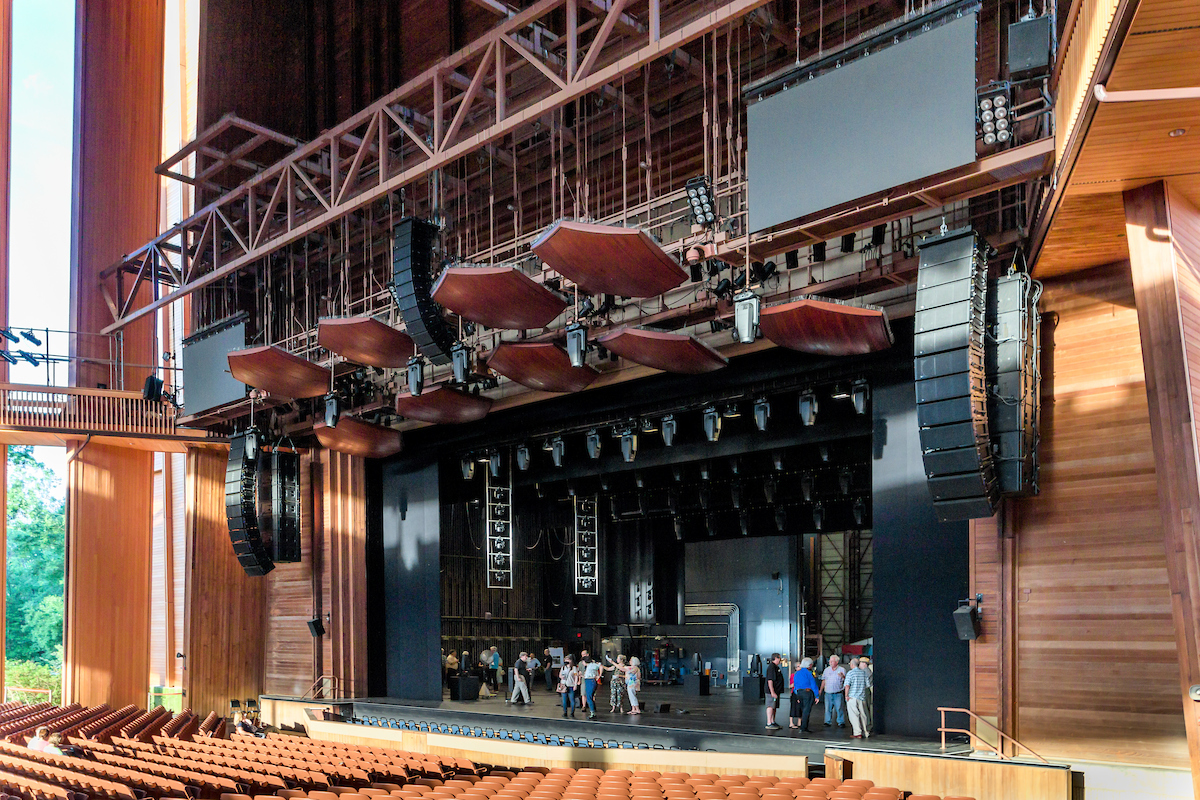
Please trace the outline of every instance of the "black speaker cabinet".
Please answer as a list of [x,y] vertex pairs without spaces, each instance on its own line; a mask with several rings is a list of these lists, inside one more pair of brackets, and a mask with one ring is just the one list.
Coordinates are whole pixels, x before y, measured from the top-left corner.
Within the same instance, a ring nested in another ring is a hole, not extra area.
[[1030,19],[1023,19],[1010,25],[1008,31],[1008,58],[1010,77],[1015,80],[1049,75],[1051,67],[1051,17],[1047,15]]
[[295,563],[301,561],[300,524],[300,497],[299,482],[300,458],[297,453],[276,450],[261,456],[258,477],[259,502],[258,523],[264,543],[276,563]]
[[999,495],[989,433],[984,339],[988,296],[986,243],[970,228],[948,232],[921,247],[916,302],[914,365],[919,433],[929,488],[941,522],[992,516]]
[[310,633],[313,637],[318,637],[324,635],[325,631],[322,621],[319,617],[315,617],[307,622]]
[[226,478],[226,508],[229,533],[235,556],[248,575],[261,576],[273,570],[274,564],[258,525],[258,467],[261,455],[259,448],[259,433],[253,429],[231,438]]
[[450,351],[457,338],[443,316],[441,307],[430,298],[434,281],[433,249],[439,229],[433,223],[409,217],[396,224],[393,231],[393,283],[396,302],[409,334],[422,354],[438,365],[450,364]]
[[957,635],[960,640],[968,641],[977,639],[981,632],[981,625],[977,606],[962,605],[953,612],[953,617]]
[[1037,307],[1041,286],[1024,273],[1011,273],[991,282],[989,286],[985,361],[989,422],[995,468],[1001,492],[1007,495],[1028,495],[1037,493],[1040,374],[1038,362],[1040,354],[1040,318]]

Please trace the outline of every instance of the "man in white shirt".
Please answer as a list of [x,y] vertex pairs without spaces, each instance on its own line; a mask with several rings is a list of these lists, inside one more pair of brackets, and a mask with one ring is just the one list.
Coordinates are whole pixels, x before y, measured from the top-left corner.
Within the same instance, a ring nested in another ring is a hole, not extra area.
[[829,660],[829,664],[822,673],[822,692],[826,698],[825,718],[824,723],[825,727],[831,727],[835,709],[838,727],[846,728],[845,701],[843,694],[846,674],[846,670],[840,666],[840,658],[836,655],[832,655]]

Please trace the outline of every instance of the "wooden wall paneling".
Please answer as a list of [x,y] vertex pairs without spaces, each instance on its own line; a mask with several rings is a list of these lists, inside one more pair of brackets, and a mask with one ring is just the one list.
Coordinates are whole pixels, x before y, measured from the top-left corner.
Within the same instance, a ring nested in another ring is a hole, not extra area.
[[256,698],[263,692],[264,640],[262,627],[266,580],[247,575],[235,559],[229,538],[225,506],[225,475],[228,456],[225,448],[193,448],[187,454],[186,524],[188,531],[188,557],[186,587],[188,602],[184,680],[186,705],[202,716],[212,711],[227,715],[230,699]]
[[170,505],[170,549],[171,557],[169,590],[172,596],[168,624],[170,628],[167,653],[168,657],[167,675],[169,686],[182,686],[182,659],[177,657],[186,643],[185,614],[187,603],[186,585],[188,542],[186,522],[186,453],[170,453],[166,455],[169,467],[168,478]]
[[967,796],[981,800],[1069,800],[1073,797],[1070,767],[947,756],[899,754],[873,751],[829,748],[825,753],[826,757],[837,756],[848,762],[848,778],[872,780],[877,786],[891,786],[916,794]]
[[1170,588],[1175,642],[1180,673],[1175,706],[1182,705],[1196,796],[1200,799],[1200,703],[1187,696],[1189,687],[1200,683],[1200,543],[1196,529],[1200,507],[1200,478],[1196,437],[1196,409],[1200,394],[1200,212],[1160,181],[1124,194],[1132,271],[1141,336],[1153,447],[1158,469],[1158,495]]
[[1015,644],[1009,655],[1015,662],[1016,718],[1012,735],[1044,756],[1179,766],[1188,762],[1177,688],[1177,665],[1155,464],[1133,288],[1127,265],[1118,264],[1047,281],[1042,301],[1043,333],[1040,495],[1011,501],[1016,535],[1016,577]]
[[314,590],[314,581],[319,585],[319,569],[314,579],[314,511],[311,475],[313,459],[305,452],[302,456],[300,495],[302,499],[301,520],[301,562],[278,564],[266,577],[266,602],[264,612],[264,693],[299,697],[306,692],[320,673],[321,664],[318,656],[325,637],[314,639],[310,634],[306,624],[313,616],[322,616],[316,601],[321,593]]
[[[984,594],[984,610],[981,621],[981,634],[970,646],[970,696],[971,710],[993,724],[998,724],[999,710],[999,617],[995,612],[1000,583],[1001,560],[999,526],[997,518],[971,520],[969,532],[971,595]],[[974,732],[993,743],[996,738],[986,726],[980,726]]]
[[328,614],[325,671],[338,676],[342,693],[346,697],[365,696],[367,675],[366,658],[366,600],[365,461],[360,458],[323,449],[319,453],[322,483],[322,539],[324,606]]
[[149,647],[151,519],[153,456],[152,452],[85,442],[68,447],[66,591],[64,630],[64,701],[92,705],[104,703],[115,706],[146,703],[149,668]]
[[[164,0],[83,0],[76,4],[75,123],[71,258],[71,329],[96,333],[113,320],[99,287],[99,273],[158,234],[158,177],[153,171],[161,158]],[[123,329],[124,386],[138,388],[149,370],[144,366],[157,363],[153,315]],[[71,384],[87,387],[112,383],[107,365],[71,360]],[[72,337],[72,355],[111,359],[108,341],[100,336]]]
[[169,549],[165,519],[167,512],[164,466],[164,453],[154,452],[153,457],[151,535],[150,614],[150,668],[149,685],[167,685],[168,659],[174,656],[173,651],[168,657],[168,622],[169,616],[167,591],[168,575],[166,554]]

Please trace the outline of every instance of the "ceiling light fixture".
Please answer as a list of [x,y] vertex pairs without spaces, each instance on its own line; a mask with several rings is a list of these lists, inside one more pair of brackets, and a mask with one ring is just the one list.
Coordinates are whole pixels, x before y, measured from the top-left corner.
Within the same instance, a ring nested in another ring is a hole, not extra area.
[[409,392],[414,397],[419,396],[422,392],[424,384],[424,364],[420,357],[413,357],[408,361],[407,370],[407,381]]
[[601,454],[602,444],[600,435],[596,429],[590,429],[585,436],[586,449],[590,458],[594,460],[599,458]]
[[676,421],[672,415],[666,415],[661,419],[660,426],[664,446],[671,447],[673,444],[677,426]]
[[715,406],[708,406],[703,413],[703,425],[706,438],[711,443],[717,442],[721,432],[722,422],[720,414]]
[[568,326],[566,330],[567,351],[571,366],[576,368],[583,367],[586,359],[587,339],[587,328],[578,322]]
[[524,471],[528,471],[530,464],[530,452],[527,444],[519,444],[516,449],[516,460],[519,470]]
[[818,410],[818,403],[815,393],[811,390],[806,390],[799,395],[799,413],[803,425],[807,427],[814,425],[815,423]]
[[767,426],[770,415],[770,405],[768,400],[764,397],[756,400],[754,404],[754,416],[757,429],[761,432],[767,431]]

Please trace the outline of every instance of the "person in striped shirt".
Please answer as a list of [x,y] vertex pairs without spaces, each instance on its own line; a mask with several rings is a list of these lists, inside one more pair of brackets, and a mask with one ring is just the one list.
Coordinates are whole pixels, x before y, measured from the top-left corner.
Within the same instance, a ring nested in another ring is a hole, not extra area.
[[868,690],[871,688],[872,680],[870,672],[862,667],[858,658],[852,658],[850,662],[851,669],[846,676],[844,689],[848,714],[853,732],[853,738],[869,738],[870,733],[868,728],[866,707]]

